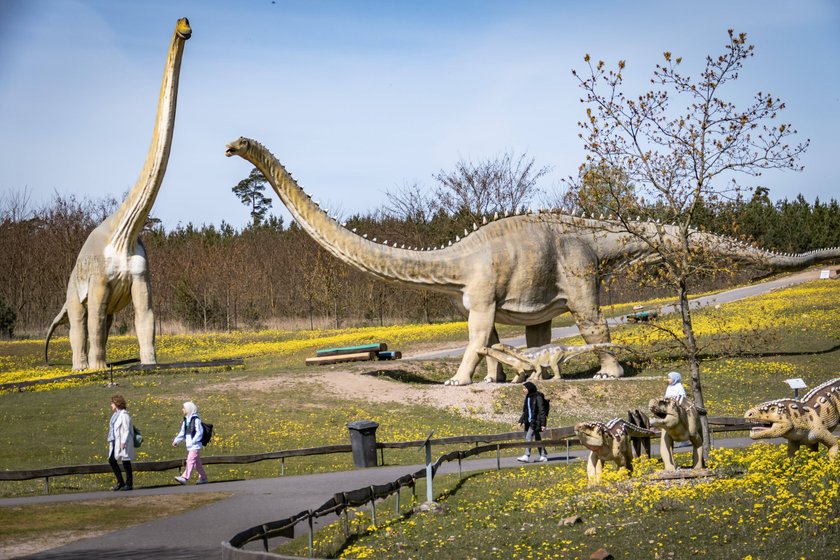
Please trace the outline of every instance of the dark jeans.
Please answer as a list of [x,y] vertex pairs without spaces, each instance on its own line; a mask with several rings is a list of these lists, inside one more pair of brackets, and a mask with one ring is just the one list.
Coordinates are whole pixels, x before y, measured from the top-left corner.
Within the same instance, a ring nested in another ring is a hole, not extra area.
[[113,470],[118,484],[129,486],[133,486],[133,473],[131,461],[127,460],[123,460],[122,463],[125,469],[126,475],[125,482],[117,460],[114,456],[113,444],[111,452],[109,455],[108,461]]

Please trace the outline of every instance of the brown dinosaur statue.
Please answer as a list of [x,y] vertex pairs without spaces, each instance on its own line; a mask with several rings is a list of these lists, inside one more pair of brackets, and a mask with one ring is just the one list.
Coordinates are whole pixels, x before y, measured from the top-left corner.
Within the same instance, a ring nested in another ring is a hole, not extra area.
[[174,127],[180,67],[185,45],[192,33],[188,19],[178,19],[168,52],[160,93],[156,120],[150,148],[139,178],[119,208],[91,232],[81,249],[69,278],[65,303],[47,331],[44,352],[47,363],[50,338],[58,325],[69,323],[73,370],[104,369],[108,334],[114,315],[132,301],[135,314],[135,328],[139,344],[141,363],[156,364],[155,330],[149,271],[145,249],[139,238],[162,182],[168,161]]
[[[616,221],[581,218],[559,213],[538,211],[488,221],[443,247],[423,249],[372,239],[346,229],[311,200],[276,158],[263,146],[252,139],[240,138],[227,145],[226,155],[243,157],[263,173],[298,224],[324,248],[344,262],[381,279],[447,294],[468,319],[469,341],[456,374],[445,383],[452,385],[472,384],[473,373],[481,358],[477,350],[499,342],[494,323],[524,325],[528,348],[550,343],[552,318],[567,311],[571,312],[586,344],[602,344],[611,342],[606,322],[599,308],[599,274],[614,273],[634,262],[657,262],[648,239],[654,237],[679,243],[676,226],[640,222],[636,227],[640,235],[629,235]],[[736,240],[697,231],[692,233],[692,248],[705,248],[738,259],[761,262],[775,268],[799,267],[821,259],[840,257],[840,249],[822,250],[800,255],[787,256],[754,249]],[[620,377],[624,370],[609,350],[599,350],[600,370],[596,376]],[[487,356],[488,374],[484,381],[492,382],[505,380],[496,360]]]
[[516,370],[517,374],[512,382],[519,383],[529,380],[534,381],[542,377],[544,368],[550,368],[553,374],[552,379],[561,379],[560,365],[567,362],[572,358],[583,353],[592,352],[602,349],[618,346],[610,343],[589,345],[570,346],[550,344],[535,348],[528,348],[521,350],[506,344],[498,343],[488,347],[483,347],[477,351],[479,355],[495,358],[498,362],[508,365]]
[[[576,424],[574,430],[581,444],[590,450],[587,462],[587,472],[589,484],[598,484],[606,461],[613,461],[619,469],[624,468],[632,472],[632,459],[639,454],[632,442],[635,438],[648,439],[656,435],[654,431],[618,418],[615,418],[606,423],[600,422],[585,422]],[[649,445],[647,448],[649,457]]]
[[838,454],[838,438],[832,432],[840,422],[840,377],[826,382],[810,391],[800,399],[781,399],[763,403],[748,410],[743,417],[755,425],[751,430],[750,435],[752,439],[761,439],[782,437],[788,440],[788,454],[791,458],[803,444],[816,451],[820,442],[826,446],[830,457],[835,458]]
[[706,415],[706,410],[695,405],[690,399],[683,397],[669,397],[660,399],[651,399],[649,403],[649,409],[652,415],[650,426],[661,429],[660,452],[666,471],[676,471],[673,450],[674,442],[689,441],[692,445],[692,468],[705,468],[705,460],[702,452],[703,438],[700,420],[700,415]]

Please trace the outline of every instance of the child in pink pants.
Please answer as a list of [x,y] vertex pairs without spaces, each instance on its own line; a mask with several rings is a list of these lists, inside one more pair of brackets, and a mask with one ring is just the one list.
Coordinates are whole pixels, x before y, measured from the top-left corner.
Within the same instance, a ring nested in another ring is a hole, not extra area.
[[188,452],[185,469],[182,475],[176,476],[175,480],[181,484],[186,484],[194,469],[198,474],[198,479],[197,484],[204,484],[208,482],[207,477],[201,462],[200,453],[202,445],[203,428],[198,413],[197,406],[193,403],[190,401],[183,403],[183,411],[184,418],[179,432],[173,441],[172,446],[175,447],[182,441],[184,441]]

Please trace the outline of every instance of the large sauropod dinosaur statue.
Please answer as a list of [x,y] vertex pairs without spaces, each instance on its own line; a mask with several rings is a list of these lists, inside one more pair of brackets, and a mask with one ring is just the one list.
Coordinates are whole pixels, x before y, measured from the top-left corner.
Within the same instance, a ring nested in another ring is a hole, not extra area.
[[[650,246],[645,240],[621,231],[614,222],[581,218],[553,212],[528,213],[492,220],[456,239],[447,246],[424,250],[373,239],[349,231],[312,201],[280,163],[264,146],[251,139],[241,138],[227,145],[226,156],[237,155],[250,162],[262,172],[300,226],[328,251],[344,262],[381,279],[446,293],[468,318],[469,342],[457,372],[446,384],[469,385],[480,357],[477,350],[499,342],[494,322],[525,326],[527,347],[543,346],[551,341],[551,318],[567,311],[572,313],[586,344],[610,343],[610,337],[606,322],[599,308],[599,274],[614,273],[630,263],[655,262]],[[692,243],[735,258],[762,262],[774,268],[797,267],[822,259],[840,257],[840,249],[822,250],[800,255],[781,255],[752,248],[736,240],[697,231],[692,237]],[[624,371],[614,356],[601,348],[599,376],[620,377]],[[676,227],[653,223],[640,223],[638,229],[677,242]],[[496,360],[488,356],[488,382],[505,380]]]
[[48,329],[45,344],[45,358],[48,362],[49,340],[58,325],[69,323],[73,370],[105,368],[106,343],[113,316],[131,301],[135,312],[135,327],[139,343],[141,363],[156,364],[155,330],[149,271],[145,249],[138,236],[144,226],[162,182],[168,162],[174,126],[180,67],[185,44],[192,32],[188,20],[183,18],[177,22],[168,53],[161,87],[156,120],[150,148],[143,168],[137,181],[119,208],[91,232],[81,249],[69,278],[65,304]]

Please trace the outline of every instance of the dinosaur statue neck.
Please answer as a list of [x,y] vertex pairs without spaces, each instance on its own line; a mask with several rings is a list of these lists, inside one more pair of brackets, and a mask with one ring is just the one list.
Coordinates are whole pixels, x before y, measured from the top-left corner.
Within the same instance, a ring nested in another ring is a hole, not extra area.
[[456,245],[437,250],[426,251],[406,249],[375,242],[349,231],[313,202],[281,164],[264,146],[253,140],[248,140],[248,148],[238,154],[259,169],[270,183],[299,225],[326,250],[344,262],[382,279],[426,288],[450,294],[457,294],[463,285],[463,274],[459,265],[464,250]]
[[185,20],[180,20],[173,36],[169,50],[162,82],[156,119],[150,148],[143,168],[137,181],[120,207],[112,217],[113,227],[110,238],[110,243],[117,255],[131,252],[147,219],[163,180],[168,162],[174,128],[179,77],[182,57],[186,40],[189,38],[189,26],[186,22],[187,37],[183,36]]

